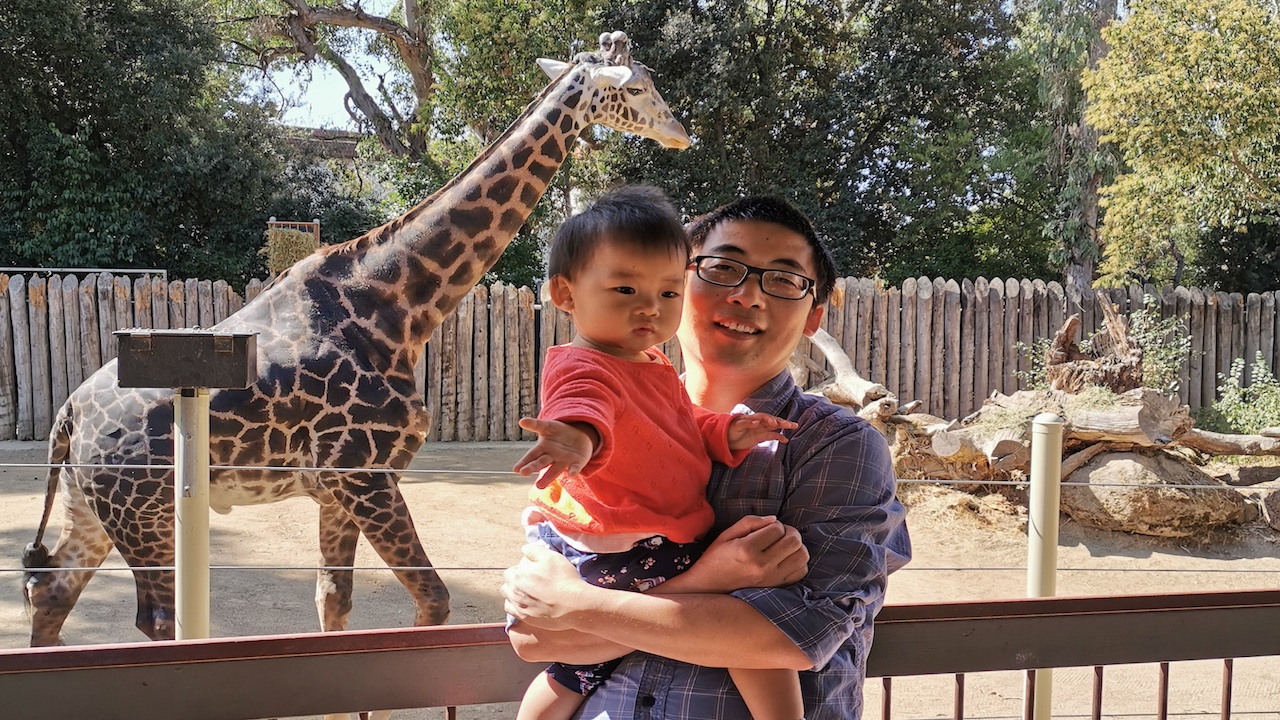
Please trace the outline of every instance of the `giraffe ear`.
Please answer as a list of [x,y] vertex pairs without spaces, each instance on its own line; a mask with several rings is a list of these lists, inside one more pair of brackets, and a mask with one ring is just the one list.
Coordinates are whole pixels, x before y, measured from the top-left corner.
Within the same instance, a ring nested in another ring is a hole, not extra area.
[[545,58],[538,58],[536,62],[550,78],[554,79],[559,77],[564,71],[571,67],[571,63]]
[[593,79],[606,86],[615,87],[623,87],[634,78],[634,74],[630,67],[620,66],[604,66],[591,69],[591,75]]

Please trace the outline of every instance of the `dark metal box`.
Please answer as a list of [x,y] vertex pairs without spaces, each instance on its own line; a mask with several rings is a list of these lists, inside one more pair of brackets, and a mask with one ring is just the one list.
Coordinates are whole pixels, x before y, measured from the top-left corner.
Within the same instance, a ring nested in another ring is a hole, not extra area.
[[242,389],[256,381],[256,333],[222,333],[196,328],[167,330],[133,329],[114,331],[118,341],[118,385],[124,387]]

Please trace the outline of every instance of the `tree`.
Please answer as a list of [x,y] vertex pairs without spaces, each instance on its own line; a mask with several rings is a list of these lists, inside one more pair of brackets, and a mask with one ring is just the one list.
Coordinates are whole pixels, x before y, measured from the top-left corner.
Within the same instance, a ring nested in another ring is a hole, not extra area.
[[256,108],[227,99],[237,93],[233,77],[212,72],[220,50],[193,2],[186,0],[12,0],[0,6],[0,118],[0,247],[11,262],[34,265],[164,267],[175,273],[242,281],[258,269],[257,250],[279,159],[265,115]]
[[1064,287],[1070,296],[1078,296],[1092,286],[1102,244],[1099,193],[1115,163],[1086,114],[1092,100],[1084,94],[1081,84],[1082,71],[1096,67],[1109,50],[1102,32],[1117,16],[1119,0],[1026,0],[1021,10],[1024,41],[1041,68],[1040,98],[1049,113],[1052,135],[1046,166],[1058,196],[1043,231],[1054,242],[1054,261],[1064,268]]
[[603,138],[616,178],[660,184],[688,216],[746,192],[770,192],[788,197],[809,213],[831,241],[842,273],[900,278],[938,267],[963,274],[982,265],[971,258],[976,247],[1040,245],[1038,226],[1027,220],[1041,213],[1034,136],[1035,103],[1023,102],[1028,68],[1011,54],[1011,17],[996,4],[974,0],[842,3],[829,0],[772,1],[743,0],[693,4],[653,0],[622,4],[606,13],[609,27],[627,28],[643,61],[656,68],[663,93],[696,142],[683,153],[664,152],[632,138]]
[[1094,102],[1087,115],[1121,151],[1128,169],[1105,192],[1109,215],[1103,230],[1108,243],[1104,270],[1109,277],[1124,278],[1136,268],[1153,269],[1156,279],[1178,279],[1183,261],[1194,263],[1203,241],[1248,242],[1249,235],[1206,230],[1214,228],[1239,229],[1272,222],[1280,206],[1280,30],[1273,4],[1242,0],[1142,0],[1133,4],[1129,17],[1105,33],[1113,51],[1084,79]]

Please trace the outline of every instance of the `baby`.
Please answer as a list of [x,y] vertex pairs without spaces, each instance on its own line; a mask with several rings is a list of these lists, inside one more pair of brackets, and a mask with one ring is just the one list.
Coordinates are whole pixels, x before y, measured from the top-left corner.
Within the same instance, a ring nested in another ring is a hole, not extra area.
[[[587,583],[644,592],[690,567],[702,551],[699,541],[712,526],[714,514],[704,495],[713,460],[735,466],[761,441],[787,442],[780,431],[797,425],[767,414],[715,414],[692,404],[669,360],[655,347],[674,336],[680,321],[691,244],[670,203],[656,187],[626,187],[602,196],[587,210],[569,219],[558,229],[548,253],[549,291],[552,302],[574,319],[575,335],[570,344],[549,348],[543,368],[540,418],[522,418],[520,426],[539,434],[538,442],[513,468],[524,476],[541,470],[524,520],[530,536],[569,558]],[[591,666],[552,665],[529,686],[517,720],[568,720],[590,692],[616,668],[617,661]],[[797,720],[803,713],[797,674],[791,670],[729,670],[755,720]]]

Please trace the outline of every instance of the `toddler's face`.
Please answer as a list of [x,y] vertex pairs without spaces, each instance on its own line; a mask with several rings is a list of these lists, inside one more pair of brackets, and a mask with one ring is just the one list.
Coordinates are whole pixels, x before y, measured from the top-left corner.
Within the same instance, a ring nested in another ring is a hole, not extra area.
[[644,360],[643,350],[669,340],[675,333],[681,317],[687,259],[675,253],[643,251],[626,244],[605,239],[594,251],[586,264],[572,279],[557,278],[567,288],[568,300],[556,304],[572,314],[578,343],[625,359]]

